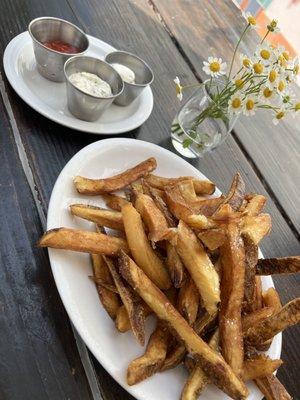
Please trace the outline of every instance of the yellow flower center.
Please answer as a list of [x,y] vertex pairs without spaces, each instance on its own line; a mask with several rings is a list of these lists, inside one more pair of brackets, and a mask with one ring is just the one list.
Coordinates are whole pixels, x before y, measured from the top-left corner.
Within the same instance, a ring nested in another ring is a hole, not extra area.
[[239,79],[235,80],[235,83],[236,87],[241,89],[244,85],[244,83],[242,79]]
[[177,84],[176,84],[175,88],[176,92],[177,95],[181,94],[182,90],[182,89],[181,85]]
[[259,63],[255,63],[254,65],[253,63],[253,68],[255,72],[255,73],[260,74],[263,72],[264,68],[263,64]]
[[286,67],[287,63],[285,58],[283,54],[282,54],[280,55],[279,55],[278,59],[279,63],[282,67]]
[[252,99],[248,99],[246,103],[246,109],[250,111],[251,110],[254,108],[254,101]]
[[296,103],[295,106],[295,110],[298,111],[300,110],[300,103]]
[[283,118],[285,114],[284,111],[282,111],[276,114],[276,119],[280,120],[281,119]]
[[256,25],[256,21],[254,17],[251,15],[250,14],[247,18],[247,20],[249,24],[254,26]]
[[260,55],[264,60],[268,60],[270,58],[271,54],[268,50],[264,49],[262,51],[261,49]]
[[219,72],[220,70],[220,63],[216,62],[212,62],[209,67],[212,72]]
[[286,85],[285,85],[284,81],[281,80],[278,85],[278,89],[279,91],[283,91],[284,90]]
[[237,109],[240,108],[241,104],[241,102],[240,98],[235,98],[231,101],[233,102],[231,103],[233,108]]
[[250,59],[246,58],[244,58],[243,61],[243,66],[247,68],[251,67],[250,66]]
[[282,54],[282,55],[285,59],[287,62],[289,60],[289,56],[288,52],[284,51]]
[[269,81],[272,83],[276,80],[277,76],[277,72],[275,70],[271,70],[269,74]]
[[272,93],[273,93],[271,89],[270,91],[270,89],[266,87],[265,89],[264,87],[263,94],[265,98],[267,98],[271,97]]
[[294,67],[294,71],[293,71],[295,75],[298,75],[299,71],[299,64],[298,64]]

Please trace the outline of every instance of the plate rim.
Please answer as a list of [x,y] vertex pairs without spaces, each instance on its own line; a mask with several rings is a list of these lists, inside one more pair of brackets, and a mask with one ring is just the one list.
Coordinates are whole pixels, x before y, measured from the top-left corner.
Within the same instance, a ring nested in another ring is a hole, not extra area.
[[[13,51],[19,48],[21,43],[31,41],[31,39],[28,31],[24,31],[13,38],[7,45],[4,51],[3,58],[3,65],[5,74],[12,88],[25,103],[34,110],[46,118],[58,124],[73,130],[75,133],[82,132],[98,135],[118,135],[135,129],[142,125],[150,116],[152,112],[154,103],[152,88],[149,85],[141,95],[146,96],[149,103],[142,116],[137,119],[134,119],[132,123],[128,124],[123,127],[116,129],[113,122],[108,124],[109,128],[99,130],[99,125],[97,130],[94,123],[79,120],[71,115],[69,118],[74,118],[74,122],[72,123],[65,121],[65,117],[54,111],[54,116],[42,107],[45,103],[38,99],[34,93],[28,88],[24,89],[25,82],[21,77],[21,75],[17,75],[15,71],[15,63],[18,61],[8,62],[12,59]],[[87,35],[90,41],[90,46],[95,41],[100,43],[102,47],[108,51],[115,51],[116,49],[108,43],[92,35]],[[86,126],[76,126],[76,122],[79,121],[90,125],[90,129]],[[27,90],[34,99],[27,99],[26,90]]]
[[[84,147],[75,154],[68,162],[61,171],[57,178],[52,191],[49,202],[47,220],[47,230],[53,228],[52,224],[53,214],[55,214],[55,208],[51,205],[55,202],[56,192],[59,192],[60,181],[73,163],[75,163],[77,158],[81,158],[85,153],[89,153],[89,150],[99,146],[106,146],[106,144],[123,142],[124,144],[137,143],[153,149],[154,153],[157,147],[164,153],[172,158],[179,159],[183,164],[187,163],[196,174],[202,174],[207,180],[208,178],[203,173],[176,154],[167,149],[150,142],[146,142],[138,139],[119,137],[121,138],[109,138],[100,140],[92,143]],[[120,381],[114,374],[113,370],[107,362],[99,356],[88,339],[85,331],[81,326],[76,315],[72,312],[70,304],[66,304],[62,293],[63,291],[63,287],[59,285],[59,274],[52,265],[51,258],[52,249],[48,248],[49,259],[54,280],[62,302],[70,320],[86,345],[97,360],[116,382],[131,395],[138,400],[144,400],[144,397],[135,397],[137,395],[131,390],[135,387],[128,386],[125,381]],[[281,332],[275,336],[278,343],[279,352],[278,357],[280,357],[282,350],[282,334]],[[264,276],[265,282],[269,281],[270,286],[275,287],[274,282],[271,276]],[[264,258],[263,254],[259,248],[259,258]],[[224,399],[227,398],[224,393]],[[217,187],[216,191],[220,191]]]

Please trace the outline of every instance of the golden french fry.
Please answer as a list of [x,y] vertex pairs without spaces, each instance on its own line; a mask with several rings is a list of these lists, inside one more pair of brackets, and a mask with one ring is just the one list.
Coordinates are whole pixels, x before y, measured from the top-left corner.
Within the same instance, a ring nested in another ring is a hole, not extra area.
[[224,203],[229,204],[234,211],[238,211],[242,204],[245,196],[245,185],[243,180],[240,174],[238,173],[234,176],[229,192],[225,198]]
[[207,180],[201,180],[191,177],[167,178],[156,176],[152,174],[149,174],[145,179],[145,180],[149,185],[154,187],[158,189],[164,190],[166,186],[173,185],[183,181],[190,180],[192,180],[196,194],[213,194],[215,190],[215,185],[211,182]]
[[186,201],[183,197],[178,187],[179,186],[167,186],[165,189],[166,204],[171,212],[179,221],[181,219],[186,221],[188,216],[194,214],[197,210],[195,209],[188,203]]
[[173,227],[177,226],[177,222],[175,218],[169,210],[166,203],[165,198],[166,198],[165,193],[165,192],[158,189],[154,188],[147,184],[146,185],[149,190],[149,192],[154,201],[156,205],[163,214],[164,215],[169,227]]
[[218,387],[234,399],[244,400],[248,395],[248,391],[243,382],[236,376],[228,365],[219,354],[215,352],[202,340],[173,306],[168,299],[152,282],[138,266],[122,251],[119,258],[119,266],[121,274],[134,289],[157,315],[159,319],[168,323],[172,329],[174,329],[179,337],[185,344],[188,350],[197,360],[207,374]]
[[260,213],[264,206],[266,202],[266,197],[262,195],[254,195],[247,203],[245,207],[244,212],[247,215],[252,216],[256,216]]
[[108,267],[118,291],[122,301],[125,307],[128,314],[132,330],[134,335],[139,343],[143,346],[145,342],[145,315],[144,310],[143,303],[140,297],[127,286],[124,282],[116,268],[113,262],[109,258],[103,257]]
[[204,215],[200,214],[192,214],[186,216],[185,221],[189,226],[195,229],[201,229],[199,230],[205,229],[218,228],[218,223],[209,218]]
[[243,380],[246,381],[255,379],[271,374],[275,371],[282,365],[283,361],[280,359],[271,359],[264,355],[259,355],[254,358],[246,359],[243,365]]
[[118,190],[123,189],[135,181],[147,175],[155,169],[157,165],[155,158],[152,157],[129,169],[124,172],[114,176],[108,178],[102,179],[91,179],[79,176],[74,177],[74,183],[76,188],[79,193],[90,195],[96,195],[100,194],[113,192]]
[[243,233],[242,238],[244,243],[245,255],[245,274],[244,293],[243,312],[249,313],[253,311],[255,306],[255,282],[256,266],[258,259],[258,247],[253,241],[251,237],[247,233]]
[[183,284],[186,278],[185,269],[181,260],[175,248],[171,243],[167,242],[166,247],[167,253],[166,264],[168,268],[171,279],[172,282],[175,288],[180,288]]
[[[118,291],[113,283],[109,283],[104,280],[101,278],[100,277],[96,278],[94,277],[96,276],[89,276],[89,277],[95,284],[103,287],[114,293],[118,294]],[[100,256],[99,254],[98,256]]]
[[131,326],[129,318],[128,313],[124,305],[121,305],[117,311],[115,322],[115,324],[116,328],[119,332],[124,333],[130,330],[131,330]]
[[287,274],[296,273],[300,272],[300,256],[295,256],[293,257],[274,258],[266,259],[262,259],[258,260],[258,262],[256,270],[256,274],[261,275]]
[[266,291],[262,293],[263,302],[266,307],[271,307],[274,311],[275,313],[279,312],[282,308],[282,306],[279,295],[275,288],[273,286]]
[[262,308],[263,307],[262,288],[262,284],[260,276],[255,276],[255,296],[254,301],[253,310],[258,310]]
[[264,307],[258,310],[256,310],[250,313],[243,316],[242,319],[242,326],[243,332],[247,332],[250,327],[254,327],[257,324],[274,314],[274,309],[275,308],[267,306],[269,307]]
[[169,333],[166,327],[162,323],[158,322],[156,328],[150,337],[147,346],[145,353],[142,356],[135,359],[129,364],[127,371],[127,381],[128,385],[133,385],[144,380],[158,372],[164,361],[166,356],[169,337]]
[[263,343],[290,326],[297,324],[300,320],[300,298],[296,298],[290,302],[285,305],[280,311],[266,319],[262,321],[254,327],[249,328],[246,334],[246,339],[249,344],[254,346],[257,344]]
[[144,222],[147,227],[149,232],[148,236],[151,241],[155,242],[160,240],[168,229],[168,224],[163,213],[159,209],[156,205],[154,201],[150,196],[143,194],[139,194],[136,196],[135,207],[140,214]]
[[105,235],[101,233],[65,228],[56,228],[48,231],[44,234],[38,243],[38,247],[46,247],[91,253],[108,255],[109,256],[117,256],[117,254],[121,249],[127,252],[129,251],[127,243],[124,239]]
[[209,250],[213,251],[221,247],[224,242],[226,238],[226,233],[224,228],[222,227],[218,227],[220,228],[214,228],[203,231],[198,233],[198,237]]
[[121,212],[109,210],[94,206],[82,204],[74,204],[70,206],[70,208],[72,214],[87,220],[94,222],[99,225],[118,230],[124,230],[123,219],[122,221],[122,216]]
[[242,233],[247,233],[252,239],[255,244],[258,244],[261,240],[263,238],[270,232],[271,228],[271,219],[269,214],[261,214],[257,216],[245,216],[243,219],[243,225],[241,229]]
[[255,382],[258,387],[261,391],[265,397],[266,400],[292,400],[292,398],[281,383],[276,376],[272,374],[271,374],[266,375],[266,376],[255,379]]
[[227,203],[220,205],[218,208],[211,217],[211,220],[219,223],[227,223],[232,222],[236,220],[236,222],[241,219],[243,215],[242,213],[238,211],[234,211],[231,205]]
[[199,303],[200,299],[198,290],[194,282],[191,277],[189,277],[179,291],[177,308],[183,317],[188,321],[190,325],[193,325],[196,320],[198,311]]
[[244,294],[245,272],[245,253],[243,241],[241,238],[238,225],[234,223],[230,223],[227,227],[227,237],[224,243],[220,249],[221,263],[222,267],[221,276],[221,303],[219,315],[219,321],[220,337],[222,349],[222,355],[238,376],[242,376],[242,372],[244,356],[243,338],[241,320],[241,311]]
[[168,289],[171,285],[170,277],[163,263],[152,248],[144,231],[142,220],[140,215],[136,209],[129,203],[122,207],[122,213],[124,226],[129,247],[134,259],[146,274],[156,285],[162,289]]
[[183,197],[187,202],[192,202],[200,200],[196,194],[192,178],[188,180],[184,180],[177,183],[178,186],[181,193]]
[[[96,284],[97,291],[101,302],[104,308],[112,319],[115,319],[120,305],[120,300],[119,295],[111,291],[102,285]],[[112,278],[108,268],[101,254],[91,254],[92,263],[93,271],[93,277],[96,279],[100,279],[109,284],[113,284]]]
[[122,206],[128,203],[128,201],[124,198],[120,196],[112,194],[102,194],[102,198],[105,200],[106,204],[106,206],[116,211],[121,211]]
[[189,272],[199,291],[205,307],[210,314],[214,314],[220,301],[219,277],[214,267],[203,246],[197,238],[193,231],[181,220],[178,225],[176,237],[172,241],[172,243],[175,247],[185,266]]

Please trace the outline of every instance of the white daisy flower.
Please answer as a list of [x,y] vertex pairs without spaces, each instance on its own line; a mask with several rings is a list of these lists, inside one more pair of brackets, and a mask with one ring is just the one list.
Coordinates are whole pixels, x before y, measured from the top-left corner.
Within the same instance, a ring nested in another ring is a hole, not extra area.
[[278,110],[275,115],[272,121],[274,125],[278,125],[278,123],[284,119],[287,115],[288,114],[288,110],[284,109],[286,108],[282,108]]
[[279,94],[283,95],[286,90],[287,86],[287,83],[285,79],[283,78],[285,77],[281,77],[278,81],[277,88],[277,90]]
[[246,12],[248,13],[243,13],[243,15],[249,25],[252,29],[254,29],[258,27],[256,19],[250,12]]
[[256,57],[253,59],[252,60],[252,67],[251,67],[254,74],[259,75],[263,74],[264,73],[266,68],[264,64],[260,58]]
[[260,93],[259,100],[264,104],[269,104],[276,96],[277,95],[276,90],[272,90],[266,85],[262,85],[260,89]]
[[267,43],[263,43],[257,47],[255,54],[263,64],[268,65],[274,62],[276,58],[276,57],[274,53],[274,49]]
[[176,93],[177,98],[178,98],[181,102],[183,97],[182,92],[182,88],[179,77],[177,75],[174,80]]
[[294,100],[296,96],[294,92],[289,88],[286,88],[281,94],[281,98],[283,103],[285,104],[289,104],[290,103]]
[[225,74],[226,72],[227,64],[226,62],[222,62],[222,58],[209,57],[208,60],[203,62],[204,65],[202,69],[206,74],[211,76],[212,77],[217,77]]
[[243,107],[243,99],[241,95],[242,94],[237,93],[235,94],[233,94],[229,100],[228,105],[228,110],[230,114],[238,114],[242,111]]
[[248,69],[250,69],[252,65],[252,61],[250,57],[246,55],[242,54],[240,54],[240,60],[243,66],[244,67]]
[[281,70],[278,69],[278,67],[274,66],[270,69],[269,68],[266,84],[271,90],[277,88],[279,80],[281,79]]
[[281,32],[280,31],[280,30],[278,26],[277,27],[278,21],[278,20],[273,19],[267,26],[267,28],[270,32],[275,33]]
[[243,114],[247,116],[251,116],[254,115],[257,107],[257,98],[254,96],[250,94],[245,99],[243,105]]
[[293,72],[295,76],[299,74],[300,68],[299,62],[300,62],[299,58],[298,56],[294,58],[293,63]]

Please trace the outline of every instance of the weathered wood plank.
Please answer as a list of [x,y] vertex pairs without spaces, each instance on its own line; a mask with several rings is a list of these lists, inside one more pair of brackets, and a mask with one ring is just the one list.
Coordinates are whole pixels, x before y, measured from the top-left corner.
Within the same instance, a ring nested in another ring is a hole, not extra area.
[[[281,123],[277,126],[273,126],[271,113],[259,112],[256,116],[251,118],[241,117],[234,129],[243,147],[246,157],[251,159],[260,176],[264,180],[270,194],[274,193],[280,204],[282,212],[286,214],[288,220],[300,231],[300,221],[298,209],[298,200],[300,196],[299,177],[299,169],[300,157],[299,153],[300,141],[299,115],[296,120],[291,119]],[[167,28],[173,36],[195,71],[201,79],[207,79],[207,75],[202,71],[203,61],[212,55],[221,57],[229,62],[235,45],[241,33],[245,26],[245,22],[240,12],[231,0],[217,1],[204,0],[200,2],[196,0],[150,0],[155,7],[158,15],[164,20]],[[250,49],[254,49],[258,42],[257,34],[250,31],[240,51],[247,54]],[[177,74],[185,79],[185,71],[178,69]],[[300,99],[300,89],[295,85],[294,89]]]

